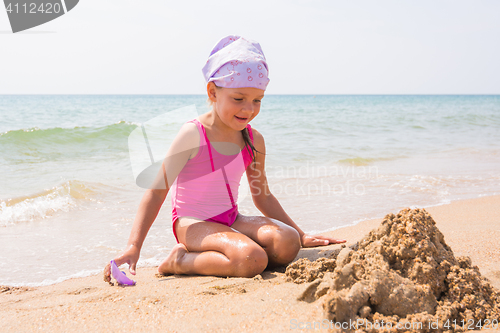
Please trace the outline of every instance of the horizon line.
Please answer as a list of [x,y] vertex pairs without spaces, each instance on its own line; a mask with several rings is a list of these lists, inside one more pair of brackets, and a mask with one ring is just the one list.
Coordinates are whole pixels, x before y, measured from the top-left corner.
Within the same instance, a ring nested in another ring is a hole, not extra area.
[[[500,93],[356,93],[334,94],[336,93],[329,94],[325,93],[311,94],[300,94],[287,93],[283,94],[267,94],[264,96],[500,96]],[[207,96],[204,94],[190,94],[186,93],[172,94],[159,94],[137,93],[88,93],[90,94],[80,93],[14,93],[9,94],[0,94],[0,96],[9,96],[13,95],[24,96],[35,95],[46,96],[50,95],[55,96],[108,96],[112,95],[121,96],[129,96],[133,95],[138,96]]]

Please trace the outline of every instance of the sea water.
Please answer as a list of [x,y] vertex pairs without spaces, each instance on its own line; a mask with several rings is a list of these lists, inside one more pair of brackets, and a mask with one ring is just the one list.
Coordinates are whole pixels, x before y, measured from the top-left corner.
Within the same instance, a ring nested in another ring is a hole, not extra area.
[[[331,230],[367,219],[380,217],[408,206],[424,207],[500,193],[500,96],[413,96],[268,95],[263,100],[260,114],[250,124],[264,135],[266,143],[266,171],[270,189],[287,212],[304,231],[312,233]],[[133,169],[137,158],[130,146],[132,134],[161,119],[166,120],[178,110],[188,110],[176,121],[162,123],[166,146],[180,126],[181,118],[190,119],[209,110],[204,95],[0,95],[0,285],[43,285],[101,272],[105,264],[125,248],[140,200],[145,190],[136,184],[137,170]],[[155,265],[165,258],[175,241],[172,231],[170,198],[168,196],[143,245],[139,266]],[[242,214],[256,215],[260,213],[253,205],[244,176],[240,187],[239,208]]]

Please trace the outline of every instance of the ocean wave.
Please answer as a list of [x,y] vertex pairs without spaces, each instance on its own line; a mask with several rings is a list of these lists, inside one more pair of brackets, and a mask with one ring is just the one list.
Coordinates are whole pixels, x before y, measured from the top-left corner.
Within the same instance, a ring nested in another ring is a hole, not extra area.
[[80,127],[66,128],[56,127],[43,129],[36,127],[25,129],[11,130],[6,132],[0,133],[0,142],[15,142],[20,143],[24,142],[29,143],[35,143],[41,140],[46,143],[48,140],[52,143],[69,144],[75,142],[81,142],[90,139],[100,139],[105,138],[109,139],[116,138],[128,137],[131,131],[135,129],[140,124],[124,121],[120,121],[110,125],[98,127]]
[[91,200],[97,192],[98,184],[92,184],[74,180],[70,180],[54,187],[35,194],[2,200],[0,198],[0,226],[4,227],[23,222],[27,222],[46,218],[57,212],[64,211],[68,211],[78,206],[79,201],[84,200]]

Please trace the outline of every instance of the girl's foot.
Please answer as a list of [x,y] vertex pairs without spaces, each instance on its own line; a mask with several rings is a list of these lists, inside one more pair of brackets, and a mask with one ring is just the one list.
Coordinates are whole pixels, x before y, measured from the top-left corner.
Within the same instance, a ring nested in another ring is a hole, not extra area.
[[158,268],[158,272],[163,275],[168,275],[177,274],[176,269],[180,260],[188,251],[185,245],[181,243],[177,243],[172,249],[170,253],[164,261],[160,264]]

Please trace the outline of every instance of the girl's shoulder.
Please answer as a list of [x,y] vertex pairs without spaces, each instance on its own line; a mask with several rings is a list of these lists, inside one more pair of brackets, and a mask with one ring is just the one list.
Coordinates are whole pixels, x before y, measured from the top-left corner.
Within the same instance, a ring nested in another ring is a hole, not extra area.
[[179,129],[179,134],[187,135],[191,135],[195,134],[199,132],[198,128],[199,126],[199,122],[198,120],[198,124],[196,119],[194,119],[183,124],[180,130]]
[[174,141],[179,143],[181,142],[184,144],[188,143],[188,145],[199,145],[200,137],[198,126],[195,122],[190,121],[185,123],[184,123],[180,129]]

